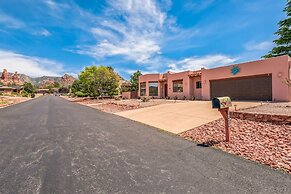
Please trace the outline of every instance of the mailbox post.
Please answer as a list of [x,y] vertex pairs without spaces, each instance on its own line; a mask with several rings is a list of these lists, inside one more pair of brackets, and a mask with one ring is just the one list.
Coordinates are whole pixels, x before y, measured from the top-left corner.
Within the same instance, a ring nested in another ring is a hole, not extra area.
[[228,97],[217,97],[212,99],[212,108],[217,108],[219,112],[220,112],[223,117],[225,121],[225,129],[226,141],[228,142],[230,141],[230,137],[229,120],[229,107],[231,107],[232,106],[231,101],[232,100]]

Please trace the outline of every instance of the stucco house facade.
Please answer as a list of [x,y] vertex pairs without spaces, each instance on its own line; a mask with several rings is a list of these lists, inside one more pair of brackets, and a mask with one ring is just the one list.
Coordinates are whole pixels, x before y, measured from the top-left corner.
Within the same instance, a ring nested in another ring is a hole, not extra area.
[[225,96],[230,96],[232,100],[249,100],[272,101],[280,101],[287,102],[291,101],[291,87],[289,87],[283,82],[287,78],[291,79],[291,69],[290,71],[291,59],[289,56],[286,55],[277,57],[249,62],[236,64],[209,69],[202,68],[200,71],[187,71],[176,73],[168,72],[164,74],[146,74],[139,77],[139,96],[151,96],[156,98],[187,99],[209,100],[214,97]]

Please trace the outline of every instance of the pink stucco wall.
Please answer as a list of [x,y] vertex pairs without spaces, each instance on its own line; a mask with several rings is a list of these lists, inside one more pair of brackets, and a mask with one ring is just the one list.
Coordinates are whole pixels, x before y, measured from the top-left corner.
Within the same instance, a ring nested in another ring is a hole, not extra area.
[[[149,82],[154,81],[158,81],[160,78],[161,80],[162,74],[145,74],[147,75],[143,75],[139,77],[139,84],[145,82],[146,84],[146,96],[149,96]],[[160,91],[161,85],[159,81],[158,86],[159,88],[158,92],[158,96],[156,97],[160,97],[161,95],[161,89]],[[140,96],[140,89],[139,87],[138,95]]]
[[[173,73],[168,74],[168,83],[167,81],[168,87],[168,96],[172,98],[176,97],[176,95],[178,99],[183,99],[184,97],[189,98],[190,94],[190,79],[189,77],[190,71],[185,71],[187,72]],[[176,80],[183,80],[183,92],[173,92],[173,81],[175,81]]]
[[198,77],[190,78],[190,96],[192,99],[192,96],[196,97],[194,98],[199,100],[202,99],[202,93],[201,95],[202,90],[201,88],[197,89],[196,87],[196,83],[197,81],[201,81],[201,77],[200,76]]
[[[165,98],[165,88],[167,85],[167,91],[168,97],[172,98],[172,99],[176,97],[179,99],[184,99],[185,96],[188,100],[189,99],[194,95],[196,99],[200,99],[201,97],[201,89],[196,89],[196,81],[200,81],[200,77],[193,78],[189,78],[189,74],[193,73],[193,71],[187,71],[183,72],[175,73],[169,72],[165,74],[149,74],[143,75],[139,77],[139,84],[145,82],[146,84],[146,96],[149,96],[149,82],[154,81],[159,81],[158,86],[158,95],[157,97],[161,98]],[[173,92],[173,81],[177,81],[175,80],[183,80],[183,92]],[[139,91],[139,97],[140,95],[140,89]]]
[[210,100],[210,80],[224,79],[229,78],[233,78],[245,76],[249,76],[267,74],[272,74],[272,87],[273,101],[290,101],[290,88],[282,81],[290,76],[290,59],[287,55],[263,60],[262,60],[255,61],[251,62],[236,64],[240,68],[240,72],[236,75],[231,75],[231,69],[233,65],[221,67],[210,69],[201,69],[202,74],[201,78],[202,82],[202,99],[206,100]]
[[[176,95],[180,99],[184,98],[185,95],[189,100],[194,95],[196,99],[210,100],[210,80],[215,80],[251,76],[268,74],[272,75],[272,101],[291,101],[291,89],[287,85],[283,83],[284,79],[291,78],[291,69],[290,71],[291,59],[287,55],[283,56],[268,59],[249,62],[237,64],[234,66],[239,66],[240,70],[239,74],[234,75],[231,73],[231,69],[234,65],[219,67],[211,69],[201,69],[201,76],[190,78],[189,77],[190,74],[194,73],[194,71],[188,71],[177,73],[173,73],[169,72],[165,74],[149,74],[143,75],[139,77],[139,83],[146,82],[146,95],[149,96],[149,82],[154,81],[158,81],[158,98],[164,98],[165,84],[167,84],[168,92],[168,96],[173,99]],[[180,80],[183,79],[183,92],[173,92],[173,80]],[[202,89],[196,89],[196,81],[198,81],[201,80],[202,85]],[[138,94],[140,95],[140,90]]]

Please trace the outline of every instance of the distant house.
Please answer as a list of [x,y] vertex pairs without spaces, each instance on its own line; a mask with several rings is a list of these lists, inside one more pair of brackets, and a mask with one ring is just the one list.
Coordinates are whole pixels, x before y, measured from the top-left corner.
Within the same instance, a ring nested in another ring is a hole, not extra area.
[[39,94],[43,94],[51,92],[48,90],[50,89],[37,89],[37,91],[35,91]]
[[23,89],[23,87],[21,86],[0,86],[0,93],[9,94],[13,93],[11,92],[20,93]]

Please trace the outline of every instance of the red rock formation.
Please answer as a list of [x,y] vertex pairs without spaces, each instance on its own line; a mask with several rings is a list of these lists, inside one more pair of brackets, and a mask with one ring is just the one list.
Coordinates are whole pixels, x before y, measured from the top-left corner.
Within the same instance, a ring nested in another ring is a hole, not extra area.
[[15,72],[12,77],[12,82],[17,85],[22,85],[23,83],[20,79],[20,78],[17,72]]
[[1,76],[1,80],[5,81],[9,81],[10,79],[10,75],[7,70],[8,69],[4,69]]
[[73,83],[76,79],[73,77],[67,74],[66,74],[62,76],[61,79],[61,85],[68,86],[68,85],[72,85]]
[[6,69],[4,69],[1,76],[0,80],[4,85],[8,85],[12,83],[11,77],[9,73]]
[[5,85],[13,84],[16,85],[23,85],[24,83],[25,82],[21,81],[19,76],[17,72],[15,72],[12,76],[12,78],[9,72],[5,69],[4,69],[2,73],[0,78],[0,82],[1,82]]
[[40,86],[44,88],[46,88],[50,86],[52,86],[53,88],[54,82],[54,81],[50,79],[45,79],[47,80],[43,80]]

